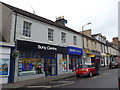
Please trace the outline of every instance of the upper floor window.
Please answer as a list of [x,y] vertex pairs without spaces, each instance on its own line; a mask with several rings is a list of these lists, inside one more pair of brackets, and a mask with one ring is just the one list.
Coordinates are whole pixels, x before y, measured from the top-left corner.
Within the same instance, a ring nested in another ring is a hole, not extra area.
[[95,50],[96,48],[96,41],[95,43]]
[[73,41],[74,45],[77,45],[77,36],[73,36]]
[[61,33],[61,41],[62,43],[66,43],[66,33],[62,32]]
[[51,29],[48,29],[48,39],[49,41],[53,41],[53,31],[55,30]]
[[27,37],[31,37],[31,23],[24,21],[23,28],[23,35]]
[[103,45],[101,43],[101,51],[103,54]]
[[86,39],[86,46],[88,49],[88,39]]

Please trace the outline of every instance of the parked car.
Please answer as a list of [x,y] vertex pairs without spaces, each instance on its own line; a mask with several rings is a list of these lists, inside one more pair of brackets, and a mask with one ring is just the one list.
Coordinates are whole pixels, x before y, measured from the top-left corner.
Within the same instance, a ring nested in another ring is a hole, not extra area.
[[[91,77],[96,74],[100,74],[98,73],[97,72],[97,68],[96,70],[95,65],[91,64],[83,64],[79,66],[77,70],[76,68],[76,76],[78,77],[83,76],[87,76]],[[99,72],[99,71],[98,70],[98,72]]]
[[115,60],[113,61],[111,61],[109,65],[110,70],[112,68],[119,68],[120,66],[120,65],[119,61]]

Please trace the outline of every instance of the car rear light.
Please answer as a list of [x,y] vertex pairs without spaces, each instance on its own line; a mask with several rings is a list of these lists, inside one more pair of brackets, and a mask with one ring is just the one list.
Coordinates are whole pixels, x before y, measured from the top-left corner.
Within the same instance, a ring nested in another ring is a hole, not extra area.
[[76,72],[78,71],[77,69]]

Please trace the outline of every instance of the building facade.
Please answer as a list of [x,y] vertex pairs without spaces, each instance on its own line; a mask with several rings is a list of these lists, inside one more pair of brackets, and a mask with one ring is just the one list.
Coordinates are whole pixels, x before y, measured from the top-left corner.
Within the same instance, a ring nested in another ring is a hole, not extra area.
[[[0,2],[0,23],[2,23],[0,27],[0,35],[2,35],[2,41],[4,42],[8,42],[14,46],[14,50],[13,48],[11,53],[10,51],[9,53],[12,58],[13,59],[9,58],[8,63],[10,60],[9,68],[10,68],[8,72],[10,71],[9,75],[6,76],[6,82],[17,82],[25,80],[33,79],[41,77],[57,75],[74,72],[78,67],[80,64],[87,63],[93,63],[97,62],[98,63],[102,66],[107,66],[109,58],[111,57],[111,58],[117,54],[118,49],[114,46],[110,44],[106,44],[106,38],[100,34],[95,35],[91,35],[91,30],[86,31],[82,34],[64,25],[68,22],[63,18],[65,17],[58,17],[55,22],[36,15],[20,9],[4,3]],[[13,56],[11,55],[14,54]]]
[[[17,57],[15,59],[15,68],[13,72],[14,72],[14,82],[18,82],[20,81],[32,79],[41,77],[57,75],[74,72],[82,62],[82,35],[78,32],[65,26],[64,22],[63,21],[61,25],[61,20],[65,21],[63,17],[59,17],[55,22],[33,14],[25,11],[6,4],[4,3],[0,3],[1,8],[0,9],[1,15],[0,15],[2,19],[8,19],[6,20],[2,20],[1,22],[3,26],[0,31],[3,31],[2,35],[6,42],[9,42],[15,45],[15,50],[13,51],[18,53]],[[9,27],[6,29],[4,26],[6,23]],[[9,22],[6,21],[10,20],[9,21]]]

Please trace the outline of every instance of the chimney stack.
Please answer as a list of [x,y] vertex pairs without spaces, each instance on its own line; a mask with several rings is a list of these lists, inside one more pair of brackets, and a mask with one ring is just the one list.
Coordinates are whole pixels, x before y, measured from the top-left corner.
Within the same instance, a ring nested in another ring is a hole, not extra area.
[[58,24],[65,25],[67,22],[68,21],[64,19],[64,16],[61,16],[55,19],[57,20],[54,22],[60,23]]
[[114,42],[117,46],[118,44],[118,37],[113,37],[113,44]]

